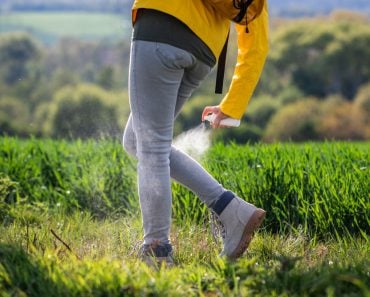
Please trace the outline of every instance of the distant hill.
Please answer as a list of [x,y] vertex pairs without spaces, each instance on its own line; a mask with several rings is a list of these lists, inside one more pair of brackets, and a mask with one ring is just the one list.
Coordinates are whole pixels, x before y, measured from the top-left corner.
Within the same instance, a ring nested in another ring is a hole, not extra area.
[[[0,0],[0,11],[4,12],[15,11],[85,11],[121,13],[130,10],[133,0],[68,0]],[[304,1],[290,0],[268,0],[271,16],[290,17],[313,16],[317,15],[328,14],[334,10],[342,9],[360,11],[370,16],[370,0],[308,0]]]
[[370,0],[308,0],[304,1],[290,0],[268,0],[270,13],[275,16],[288,17],[295,17],[308,16],[323,15],[328,14],[335,10],[349,10],[358,11],[370,16]]
[[18,11],[83,11],[106,12],[115,12],[117,13],[129,10],[133,2],[132,0],[64,0],[0,0],[0,11],[5,12]]

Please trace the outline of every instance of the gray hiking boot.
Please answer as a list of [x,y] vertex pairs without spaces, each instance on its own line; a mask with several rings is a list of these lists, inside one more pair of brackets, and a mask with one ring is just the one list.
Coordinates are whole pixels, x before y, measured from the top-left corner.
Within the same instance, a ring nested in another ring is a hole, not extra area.
[[174,265],[173,256],[173,250],[171,244],[165,244],[158,242],[154,242],[150,244],[145,244],[141,246],[139,253],[139,258],[149,266],[156,268],[159,268],[164,262],[167,267],[170,267]]
[[235,196],[227,205],[222,212],[218,215],[213,211],[213,217],[216,217],[217,223],[221,224],[221,234],[224,246],[220,256],[225,256],[231,260],[234,260],[240,257],[248,247],[252,239],[253,234],[261,224],[265,216],[265,211]]

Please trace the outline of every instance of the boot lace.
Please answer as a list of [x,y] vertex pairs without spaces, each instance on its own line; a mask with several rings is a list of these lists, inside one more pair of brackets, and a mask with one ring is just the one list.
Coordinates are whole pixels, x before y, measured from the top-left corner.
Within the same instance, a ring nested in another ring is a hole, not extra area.
[[226,235],[226,229],[219,217],[215,212],[211,210],[210,213],[210,223],[211,231],[214,241],[218,244],[220,243],[220,239],[224,240]]

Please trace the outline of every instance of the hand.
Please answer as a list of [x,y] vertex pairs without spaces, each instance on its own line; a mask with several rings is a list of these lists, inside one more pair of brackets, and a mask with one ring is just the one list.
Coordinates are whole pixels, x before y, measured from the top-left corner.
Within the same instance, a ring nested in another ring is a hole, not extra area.
[[220,121],[223,119],[227,118],[228,116],[226,115],[221,111],[219,106],[206,106],[203,111],[202,114],[202,122],[203,122],[206,116],[210,114],[214,114],[215,116],[214,120],[211,124],[212,127],[215,128],[221,128],[226,126],[224,126],[220,125]]

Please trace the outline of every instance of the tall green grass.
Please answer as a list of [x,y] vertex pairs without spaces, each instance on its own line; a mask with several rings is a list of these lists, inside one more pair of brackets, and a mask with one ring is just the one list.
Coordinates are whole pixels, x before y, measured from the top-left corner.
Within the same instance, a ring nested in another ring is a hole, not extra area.
[[332,234],[337,236],[368,233],[370,224],[370,143],[341,143],[329,142],[324,143],[258,145],[250,146],[230,146],[226,147],[219,145],[213,148],[205,161],[205,165],[215,176],[222,183],[242,197],[255,203],[267,211],[267,229],[276,232],[300,228],[303,232],[317,235]]
[[175,268],[154,270],[141,263],[135,255],[141,243],[142,230],[136,191],[136,162],[125,154],[120,143],[108,140],[72,142],[34,139],[24,140],[4,136],[0,142],[0,296],[229,296],[370,296],[369,229],[369,143],[322,143],[231,146],[215,145],[200,161],[220,182],[243,198],[268,210],[266,221],[254,239],[245,256],[236,262],[230,262],[217,256],[221,247],[212,238],[207,221],[208,211],[191,192],[177,184],[173,183],[173,224],[170,237],[175,251]]
[[[265,225],[266,230],[279,233],[293,230],[320,238],[329,234],[337,237],[352,235],[368,236],[370,221],[370,185],[369,181],[370,165],[370,143],[329,143],[288,144],[232,146],[216,145],[210,150],[201,162],[223,185],[244,199],[263,208],[268,212]],[[110,216],[116,213],[133,212],[138,210],[136,187],[135,161],[126,155],[119,143],[106,140],[99,141],[73,142],[45,140],[20,140],[6,137],[1,139],[0,148],[0,188],[3,194],[1,201],[4,205],[27,203],[35,204],[42,203],[53,209],[62,209],[66,211],[85,210],[98,217]],[[178,224],[203,223],[207,218],[207,209],[193,193],[177,184],[173,184],[173,218]]]
[[30,140],[26,141],[9,138],[2,138],[0,146],[0,186],[5,193],[1,200],[7,203],[29,203],[33,204],[44,203],[48,208],[68,211],[75,210],[86,210],[97,216],[111,215],[117,212],[121,213],[130,209],[130,204],[136,204],[135,175],[135,166],[132,160],[127,157],[119,144],[107,141],[96,142],[92,141],[88,142],[77,141],[71,144],[65,141],[39,140]]

